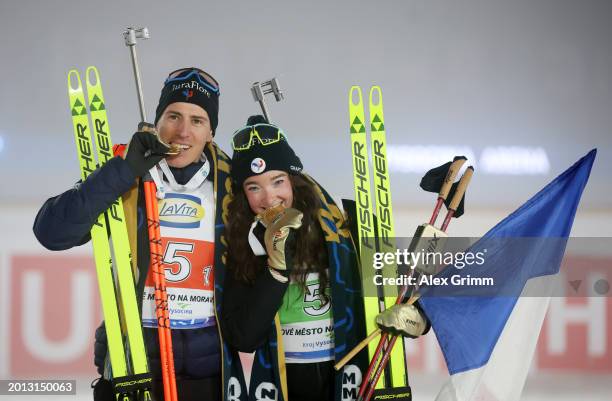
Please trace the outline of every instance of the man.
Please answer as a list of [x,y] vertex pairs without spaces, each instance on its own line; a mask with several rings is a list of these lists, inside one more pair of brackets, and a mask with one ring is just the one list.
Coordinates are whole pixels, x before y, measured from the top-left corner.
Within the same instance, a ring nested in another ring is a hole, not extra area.
[[[34,223],[34,233],[42,245],[51,250],[62,250],[87,243],[90,238],[89,232],[97,217],[119,197],[123,197],[128,231],[137,233],[131,240],[132,253],[137,256],[136,289],[143,322],[143,331],[150,369],[156,379],[154,385],[158,401],[162,399],[160,357],[154,301],[149,295],[154,293],[154,281],[149,266],[149,248],[142,178],[149,172],[156,183],[166,283],[170,295],[190,294],[189,301],[181,305],[182,311],[189,310],[189,320],[171,312],[173,350],[178,394],[180,400],[202,399],[203,393],[211,400],[221,400],[222,349],[213,297],[219,298],[218,288],[224,279],[222,238],[227,214],[222,211],[229,195],[229,159],[212,140],[218,123],[219,85],[208,73],[195,68],[184,68],[170,74],[164,84],[156,111],[155,124],[158,134],[140,131],[134,134],[122,156],[113,158],[72,189],[47,200],[39,212]],[[96,332],[95,363],[102,377],[94,387],[94,400],[114,400],[110,383],[112,375],[107,354],[106,335],[103,324]]]

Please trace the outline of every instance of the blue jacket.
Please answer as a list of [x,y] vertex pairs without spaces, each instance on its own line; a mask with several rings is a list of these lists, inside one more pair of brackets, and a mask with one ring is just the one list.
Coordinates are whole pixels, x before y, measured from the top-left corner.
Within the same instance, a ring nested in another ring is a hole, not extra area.
[[[44,203],[36,217],[33,228],[35,236],[43,246],[51,250],[63,250],[84,244],[90,240],[90,229],[99,215],[106,210],[119,196],[123,196],[128,231],[136,226],[137,263],[139,271],[139,279],[136,285],[139,306],[141,306],[144,285],[149,265],[148,231],[145,222],[146,215],[142,185],[134,186],[135,178],[126,161],[119,157],[115,157],[91,174],[86,180],[65,192],[49,199]],[[218,325],[205,328],[190,330],[172,330],[172,336],[176,377],[201,378],[221,375],[222,349]],[[222,238],[227,214],[222,205],[227,204],[229,194],[229,158],[214,144],[209,144],[205,150],[207,156],[213,165],[209,177],[213,180],[217,198],[215,222],[215,297],[218,306],[225,271],[221,256],[224,250]],[[161,377],[159,344],[157,329],[142,328],[151,372],[156,377]],[[106,333],[103,324],[96,330],[95,361],[99,373],[103,375],[107,349]]]

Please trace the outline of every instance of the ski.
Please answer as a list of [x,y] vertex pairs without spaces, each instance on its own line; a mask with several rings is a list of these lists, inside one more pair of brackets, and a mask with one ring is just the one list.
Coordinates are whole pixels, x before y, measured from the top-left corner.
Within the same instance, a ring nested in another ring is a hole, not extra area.
[[[351,145],[355,194],[358,246],[364,295],[364,308],[367,332],[371,332],[376,329],[375,318],[385,307],[384,295],[381,287],[374,287],[372,281],[375,276],[380,275],[379,271],[373,269],[373,256],[376,251],[376,237],[370,185],[369,157],[367,143],[364,106],[361,88],[354,85],[349,92],[349,112]],[[367,348],[369,356],[374,355],[375,349],[373,344]],[[385,383],[389,383],[388,376],[384,376]]]
[[[152,400],[151,393],[152,378],[148,367],[134,283],[130,248],[121,197],[107,211],[99,216],[91,231],[92,243],[107,337],[109,354],[112,371],[112,380],[117,400]],[[92,142],[84,90],[79,72],[73,68],[68,74],[68,89],[71,114],[82,179],[85,180],[96,168],[93,142]],[[104,99],[98,72],[95,67],[89,67],[86,72],[87,93],[89,100],[89,110],[94,129],[98,163],[102,165],[113,157],[112,146]],[[122,328],[123,326],[128,339],[125,343]],[[90,81],[92,73],[95,77],[95,82]],[[72,86],[72,80],[76,81],[77,87]]]
[[[373,218],[371,205],[369,163],[366,138],[364,111],[361,89],[354,85],[349,92],[349,109],[351,145],[354,183],[355,187],[356,217],[358,237],[358,249],[361,268],[364,292],[364,302],[366,325],[367,332],[371,332],[376,329],[375,318],[380,311],[379,300],[365,293],[368,289],[373,288],[365,281],[375,272],[371,272],[374,252],[375,252]],[[369,356],[373,355],[375,348],[373,344],[368,347]],[[357,103],[352,102],[355,95]]]
[[[377,251],[385,253],[392,253],[396,251],[396,245],[394,229],[391,192],[386,150],[386,133],[384,120],[382,89],[378,86],[372,86],[369,93],[369,103],[368,107],[369,115],[373,172],[373,184],[375,189],[376,218],[376,225]],[[402,341],[402,346],[394,348],[390,358],[391,374],[391,387],[400,387],[408,384],[407,369],[405,357],[405,345]],[[385,286],[384,291],[385,310],[395,304],[398,293],[397,287]],[[396,264],[389,264],[383,271],[383,276],[392,278],[399,277]]]

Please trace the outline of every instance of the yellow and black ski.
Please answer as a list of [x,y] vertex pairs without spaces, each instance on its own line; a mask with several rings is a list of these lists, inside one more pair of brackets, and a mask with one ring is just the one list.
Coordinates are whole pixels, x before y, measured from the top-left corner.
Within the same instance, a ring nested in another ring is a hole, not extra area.
[[[390,286],[374,286],[373,279],[378,275],[385,277],[397,277],[397,267],[390,266],[378,271],[373,268],[373,252],[395,252],[396,248],[395,240],[390,183],[386,151],[386,134],[384,123],[382,92],[379,86],[372,86],[369,95],[369,122],[371,134],[371,145],[375,201],[371,195],[371,183],[369,169],[370,158],[368,150],[365,114],[361,88],[357,86],[352,86],[349,93],[349,109],[351,144],[355,190],[358,239],[364,291],[365,295],[364,303],[365,307],[366,329],[368,333],[376,330],[374,319],[379,312],[393,305],[397,297],[397,288]],[[394,347],[391,357],[390,369],[386,370],[384,379],[378,383],[377,388],[383,387],[383,383],[390,387],[399,387],[407,385],[407,378],[404,347]],[[375,354],[376,344],[371,342],[368,349],[370,358]],[[376,204],[376,219],[373,213]]]
[[[394,228],[390,182],[387,155],[386,135],[384,119],[382,89],[378,86],[372,86],[369,93],[369,108],[372,160],[374,170],[373,175],[373,184],[375,189],[376,199],[377,222],[376,227],[378,251],[385,253],[392,253],[396,251],[396,245]],[[394,349],[390,359],[391,370],[393,374],[391,379],[392,387],[400,387],[407,383],[407,372],[404,343]],[[395,304],[398,293],[398,288],[393,286],[384,286],[385,308],[388,308]],[[397,269],[397,264],[387,264],[383,272],[383,276],[395,278],[399,276]]]
[[[151,389],[152,379],[148,366],[135,290],[130,248],[122,201],[119,197],[108,210],[99,216],[91,231],[91,235],[105,325],[108,342],[108,348],[112,372],[112,380],[116,394],[116,399],[120,401],[137,400],[151,400]],[[89,67],[86,72],[86,83],[89,107],[87,107],[80,73],[74,69],[68,73],[68,87],[70,107],[82,179],[84,180],[97,168],[96,158],[100,166],[113,157],[112,145],[106,112],[106,108],[98,72],[95,67]],[[93,126],[97,157],[95,157],[88,116],[88,108],[90,113]]]

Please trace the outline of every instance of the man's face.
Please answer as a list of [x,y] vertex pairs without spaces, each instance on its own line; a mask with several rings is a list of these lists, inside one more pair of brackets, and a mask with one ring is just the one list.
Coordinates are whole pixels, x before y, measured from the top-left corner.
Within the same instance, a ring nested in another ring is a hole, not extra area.
[[212,141],[212,131],[208,114],[204,109],[197,105],[191,103],[181,102],[170,103],[163,113],[157,124],[157,129],[161,139],[170,145],[175,144],[181,145],[182,149],[178,155],[174,156],[168,156],[166,159],[169,166],[181,168],[199,160],[204,148],[206,144]]

